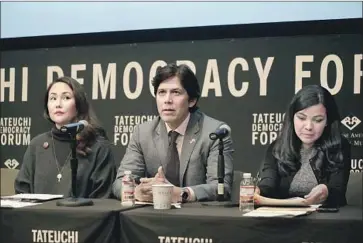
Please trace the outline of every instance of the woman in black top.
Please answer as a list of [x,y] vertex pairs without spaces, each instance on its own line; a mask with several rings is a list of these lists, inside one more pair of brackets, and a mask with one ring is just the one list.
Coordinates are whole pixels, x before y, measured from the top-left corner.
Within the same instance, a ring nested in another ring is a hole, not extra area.
[[24,155],[22,165],[15,182],[15,189],[16,193],[32,193],[61,194],[66,197],[71,196],[71,172],[70,163],[71,155],[70,138],[68,134],[60,131],[61,126],[82,120],[88,121],[88,125],[77,135],[77,157],[78,161],[77,180],[77,193],[76,197],[91,198],[108,198],[111,194],[111,186],[115,177],[116,169],[113,155],[111,149],[111,145],[106,136],[104,129],[100,127],[96,117],[90,105],[83,87],[75,80],[69,77],[61,77],[53,82],[48,88],[44,100],[44,114],[47,120],[54,124],[51,130],[33,138]]
[[323,203],[332,206],[342,206],[347,204],[345,196],[350,170],[350,143],[341,135],[340,128],[340,117],[336,103],[333,96],[323,87],[316,85],[309,85],[300,90],[294,97],[288,107],[281,132],[277,139],[269,146],[259,172],[259,178],[257,192],[266,197],[277,198],[304,197],[309,205]]

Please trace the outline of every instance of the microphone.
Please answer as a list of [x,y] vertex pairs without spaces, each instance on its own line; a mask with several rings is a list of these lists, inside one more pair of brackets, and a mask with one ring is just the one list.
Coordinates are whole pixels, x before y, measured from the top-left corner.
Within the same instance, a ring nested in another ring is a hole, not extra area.
[[203,202],[202,205],[211,206],[221,206],[225,207],[230,205],[231,203],[230,201],[226,201],[224,187],[225,168],[224,153],[224,143],[223,139],[231,133],[231,129],[227,124],[223,124],[214,132],[209,134],[209,136],[211,140],[215,140],[219,139],[218,144],[218,149],[217,174],[218,181],[217,186],[217,196],[216,201],[208,202]]
[[75,123],[71,123],[63,126],[60,128],[60,131],[64,133],[78,133],[84,129],[84,128],[88,126],[88,122],[86,120],[82,120],[80,121]]
[[226,124],[224,124],[220,126],[215,132],[211,133],[210,134],[209,136],[211,140],[223,139],[224,138],[231,132],[231,128]]
[[71,140],[70,144],[71,150],[71,157],[70,161],[71,173],[72,178],[71,179],[71,185],[72,193],[71,197],[67,198],[57,201],[56,205],[59,206],[73,207],[93,205],[93,201],[88,198],[81,198],[77,197],[77,172],[78,168],[77,147],[77,140],[76,135],[81,131],[88,125],[88,121],[82,120],[75,123],[71,123],[63,126],[60,129],[61,132],[66,133],[70,136]]

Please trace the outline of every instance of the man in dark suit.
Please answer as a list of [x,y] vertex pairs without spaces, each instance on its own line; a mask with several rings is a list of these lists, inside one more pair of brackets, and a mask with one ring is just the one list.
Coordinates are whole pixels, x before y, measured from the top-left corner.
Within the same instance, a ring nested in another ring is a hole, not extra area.
[[[211,140],[208,135],[226,123],[209,117],[198,110],[197,103],[200,97],[200,89],[197,78],[187,65],[181,65],[169,64],[158,69],[153,81],[154,90],[159,116],[152,121],[137,125],[135,129],[125,154],[121,162],[113,188],[114,195],[120,199],[121,181],[125,171],[130,170],[138,184],[135,189],[135,198],[140,201],[152,201],[152,184],[158,180],[163,180],[174,185],[173,194],[173,201],[198,201],[215,200],[217,196],[217,188],[218,180],[217,176],[218,152],[218,140]],[[229,198],[233,179],[233,163],[232,155],[234,151],[231,137],[229,134],[224,140],[225,177],[224,184],[225,198]]]

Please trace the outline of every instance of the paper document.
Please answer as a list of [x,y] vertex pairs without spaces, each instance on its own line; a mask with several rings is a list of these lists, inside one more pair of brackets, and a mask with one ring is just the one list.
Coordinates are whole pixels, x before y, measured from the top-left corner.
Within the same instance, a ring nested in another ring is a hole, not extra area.
[[260,210],[256,209],[258,210],[254,210],[243,215],[245,217],[285,217],[289,218],[299,216],[306,215],[310,213],[312,213],[308,211],[302,211],[296,210],[298,211],[292,210],[276,210],[278,211],[270,210],[272,211],[264,210]]
[[1,201],[0,203],[2,208],[18,208],[32,206],[40,204],[41,203],[25,202],[20,201],[12,200],[1,199]]
[[31,194],[25,193],[23,194],[18,194],[10,196],[4,196],[0,198],[2,199],[9,200],[28,201],[35,201],[33,202],[40,201],[46,201],[56,199],[63,198],[63,195],[45,194]]
[[318,206],[319,205],[313,205],[309,207],[260,207],[255,210],[252,211],[243,215],[243,216],[250,217],[294,217],[303,215],[307,215],[315,211]]

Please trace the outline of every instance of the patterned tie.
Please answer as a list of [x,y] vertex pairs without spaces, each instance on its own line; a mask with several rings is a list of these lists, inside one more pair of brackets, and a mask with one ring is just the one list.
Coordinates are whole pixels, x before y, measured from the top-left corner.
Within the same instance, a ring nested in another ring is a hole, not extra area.
[[180,186],[179,179],[180,164],[178,152],[176,145],[176,140],[179,134],[178,132],[174,131],[170,131],[169,134],[169,144],[166,161],[167,161],[167,167],[166,165],[165,175],[168,181],[174,185],[176,186]]

